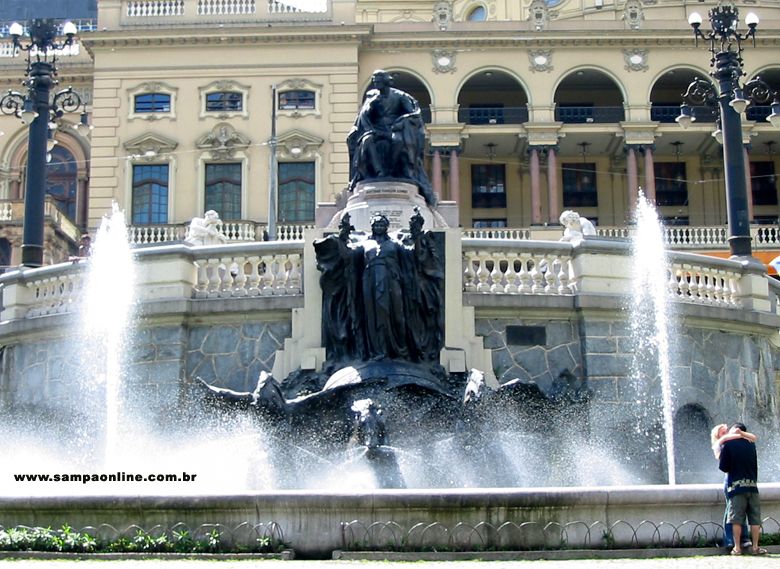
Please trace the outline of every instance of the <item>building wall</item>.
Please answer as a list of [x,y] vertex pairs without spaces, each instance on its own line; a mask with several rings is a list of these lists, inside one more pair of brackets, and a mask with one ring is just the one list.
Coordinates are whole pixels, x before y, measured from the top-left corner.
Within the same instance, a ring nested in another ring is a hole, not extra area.
[[[130,206],[130,176],[139,137],[164,137],[168,144],[146,162],[171,162],[169,223],[183,223],[203,212],[203,163],[215,157],[195,143],[224,122],[250,142],[231,156],[244,162],[243,217],[262,223],[268,220],[269,142],[271,135],[271,85],[303,79],[316,86],[320,99],[316,115],[278,113],[277,138],[302,134],[310,142],[304,159],[316,161],[316,201],[331,201],[347,186],[349,165],[345,140],[373,70],[383,67],[395,73],[401,82],[414,82],[430,101],[428,169],[433,168],[433,151],[444,150],[442,198],[454,198],[448,153],[454,147],[459,153],[460,223],[469,227],[475,219],[504,219],[509,226],[525,226],[538,222],[532,214],[529,148],[554,146],[558,155],[556,211],[550,211],[546,163],[543,157],[539,181],[541,222],[553,222],[564,207],[561,164],[596,163],[598,206],[580,208],[602,225],[621,225],[630,219],[625,146],[652,150],[654,161],[685,163],[688,200],[659,208],[664,218],[686,218],[691,225],[722,225],[726,220],[721,146],[710,136],[715,124],[699,122],[685,132],[675,123],[651,121],[651,103],[677,104],[690,78],[709,74],[709,57],[704,40],[697,48],[685,18],[693,9],[705,13],[711,4],[684,5],[677,2],[605,4],[600,9],[590,0],[558,2],[547,6],[538,22],[534,3],[493,2],[486,4],[487,21],[466,21],[476,3],[460,0],[455,3],[366,1],[331,2],[324,14],[292,14],[287,20],[259,12],[249,17],[198,17],[185,2],[186,18],[130,17],[122,0],[100,0],[98,32],[83,32],[79,58],[61,57],[61,84],[75,82],[94,91],[89,178],[89,213],[83,224],[93,229],[114,200],[127,210]],[[774,56],[780,39],[780,10],[772,4],[759,2],[749,7],[761,16],[756,47],[746,44],[744,55],[746,79],[760,73],[774,89],[780,89],[780,69]],[[25,131],[12,116],[0,118],[0,195],[10,198],[19,193]],[[483,163],[506,165],[507,204],[505,208],[471,208],[471,165]],[[233,81],[247,89],[246,113],[224,117],[202,116],[201,89],[216,81]],[[175,93],[176,113],[158,120],[136,119],[130,111],[134,90],[158,82]],[[568,103],[624,108],[625,120],[588,123],[557,122],[555,109]],[[473,124],[458,114],[471,105],[500,105],[528,109],[528,122],[511,124]],[[777,162],[772,144],[778,133],[767,122],[744,121],[744,134],[751,160]],[[16,87],[24,72],[22,59],[0,58],[0,83]],[[756,205],[752,213],[766,221],[779,216],[778,204]],[[645,155],[638,150],[638,184],[647,186]],[[446,51],[451,65],[437,66],[437,53]],[[645,60],[633,66],[627,58],[638,49]],[[540,67],[532,59],[543,50],[549,59]],[[280,160],[293,160],[281,147],[277,154]],[[495,144],[495,156],[488,156],[488,144]],[[681,141],[679,156],[671,143]],[[627,13],[632,5],[639,15]]]

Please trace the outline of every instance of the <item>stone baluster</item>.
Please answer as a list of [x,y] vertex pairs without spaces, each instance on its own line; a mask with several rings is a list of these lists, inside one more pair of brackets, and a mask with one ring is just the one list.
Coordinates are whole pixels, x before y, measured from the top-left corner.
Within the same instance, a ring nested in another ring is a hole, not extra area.
[[274,280],[273,263],[273,255],[262,255],[262,260],[261,293],[263,295],[272,295],[273,293]]
[[220,286],[220,296],[228,297],[233,294],[234,282],[233,268],[234,258],[225,256],[220,259],[220,268],[219,272],[221,281]]
[[206,260],[208,271],[208,296],[218,295],[221,287],[221,279],[219,273],[219,259],[211,258]]
[[520,270],[518,274],[519,285],[518,292],[522,294],[527,294],[531,292],[532,277],[528,270],[528,266],[531,261],[530,257],[526,255],[522,255],[520,258]]
[[679,284],[677,276],[677,272],[678,270],[676,265],[669,266],[668,272],[669,278],[667,282],[667,287],[669,295],[673,297],[679,297]]
[[261,263],[259,256],[252,256],[247,259],[247,261],[250,267],[248,282],[248,294],[251,296],[256,296],[260,294],[260,288],[261,280],[259,271]]
[[544,277],[546,284],[544,288],[545,292],[549,294],[555,292],[556,290],[555,282],[556,278],[555,264],[557,261],[557,257],[550,255],[545,255],[544,260],[546,264],[546,270],[544,273]]
[[544,288],[542,284],[543,280],[543,275],[540,269],[539,264],[539,259],[534,258],[531,262],[532,262],[532,267],[530,273],[532,283],[531,288],[531,294],[538,294],[544,291]]
[[289,260],[291,267],[288,278],[287,289],[288,294],[295,294],[300,293],[302,289],[301,286],[302,277],[301,272],[301,254],[289,254]]
[[248,259],[243,256],[236,258],[234,266],[237,272],[234,281],[234,296],[238,296],[242,297],[247,295],[246,282],[247,284],[246,266],[248,263]]
[[289,275],[287,268],[287,255],[280,254],[275,256],[275,261],[277,266],[277,270],[274,285],[274,295],[285,295],[287,291],[287,283]]
[[491,272],[491,279],[492,283],[490,289],[490,293],[501,293],[505,290],[503,282],[503,278],[504,274],[501,269],[501,265],[506,259],[506,255],[497,252],[493,257],[493,268]]
[[518,290],[519,278],[517,271],[515,269],[515,264],[518,258],[517,254],[507,255],[507,267],[505,273],[506,286],[505,287],[505,292],[511,294],[517,294]]
[[490,292],[490,286],[488,282],[490,274],[487,268],[487,259],[490,255],[484,251],[478,251],[478,259],[479,267],[476,273],[477,279],[478,279],[477,292]]
[[560,260],[558,276],[557,277],[559,285],[558,286],[558,290],[559,294],[567,294],[572,292],[570,284],[569,271],[569,258]]
[[464,285],[464,292],[476,292],[477,288],[476,283],[476,274],[474,270],[474,265],[476,258],[476,252],[472,251],[467,251],[465,254]]

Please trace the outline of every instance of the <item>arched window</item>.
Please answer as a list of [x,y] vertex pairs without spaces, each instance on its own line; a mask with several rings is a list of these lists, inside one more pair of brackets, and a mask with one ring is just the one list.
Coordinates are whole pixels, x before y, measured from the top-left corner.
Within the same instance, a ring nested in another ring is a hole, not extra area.
[[470,21],[485,21],[487,14],[485,7],[480,5],[475,7],[468,13],[467,20]]
[[46,193],[52,197],[58,208],[73,221],[77,220],[78,167],[75,157],[68,148],[62,145],[56,145],[50,153],[51,159],[47,166],[47,178]]

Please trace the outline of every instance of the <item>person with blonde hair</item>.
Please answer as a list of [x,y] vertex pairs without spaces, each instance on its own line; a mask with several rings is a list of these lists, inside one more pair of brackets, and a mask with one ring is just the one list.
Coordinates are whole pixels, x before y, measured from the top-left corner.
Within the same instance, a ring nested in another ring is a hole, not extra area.
[[[713,427],[711,431],[711,445],[714,456],[716,460],[720,459],[721,451],[723,446],[726,442],[738,439],[743,438],[753,443],[757,440],[757,435],[737,429],[730,433],[727,423],[722,423]],[[728,523],[729,499],[726,486],[727,482],[724,479],[724,494],[726,501],[726,507],[724,513],[723,523],[724,531],[724,547],[732,548],[734,545],[733,530],[732,524]],[[750,535],[747,524],[743,524],[741,535],[743,539],[741,544],[742,548],[752,547],[752,543],[748,537]]]

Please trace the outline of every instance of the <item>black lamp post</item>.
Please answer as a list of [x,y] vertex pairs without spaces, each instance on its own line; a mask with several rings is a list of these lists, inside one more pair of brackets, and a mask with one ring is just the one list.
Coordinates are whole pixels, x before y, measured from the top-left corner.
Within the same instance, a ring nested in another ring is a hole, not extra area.
[[772,92],[768,84],[757,77],[741,86],[740,79],[744,74],[742,70],[742,42],[752,38],[754,45],[758,18],[752,11],[744,18],[749,30],[743,34],[738,31],[739,17],[738,9],[730,4],[720,4],[708,11],[712,30],[706,34],[701,31],[702,16],[695,12],[689,16],[688,23],[692,26],[697,44],[699,38],[710,40],[711,66],[714,70],[710,74],[718,83],[717,92],[711,83],[702,79],[693,80],[683,97],[684,103],[681,107],[681,115],[675,120],[685,128],[695,119],[690,105],[719,106],[719,129],[722,138],[729,235],[728,240],[732,256],[748,257],[752,255],[746,179],[746,167],[742,139],[741,114],[750,102],[765,103],[772,99],[772,113],[767,119],[775,126],[780,126],[780,95]]
[[[46,170],[50,122],[55,123],[66,112],[75,112],[82,104],[80,97],[70,88],[59,91],[51,97],[51,89],[57,85],[56,53],[73,44],[77,29],[72,22],[64,23],[62,31],[65,39],[57,43],[58,24],[53,19],[35,19],[29,23],[29,40],[23,45],[21,40],[24,30],[20,24],[14,22],[9,29],[15,50],[27,51],[27,63],[26,78],[22,83],[27,89],[26,95],[10,90],[0,98],[0,110],[5,114],[14,114],[29,126],[27,169],[23,231],[22,265],[37,267],[43,265],[44,213],[46,182]],[[81,116],[82,124],[86,123],[86,111]]]

